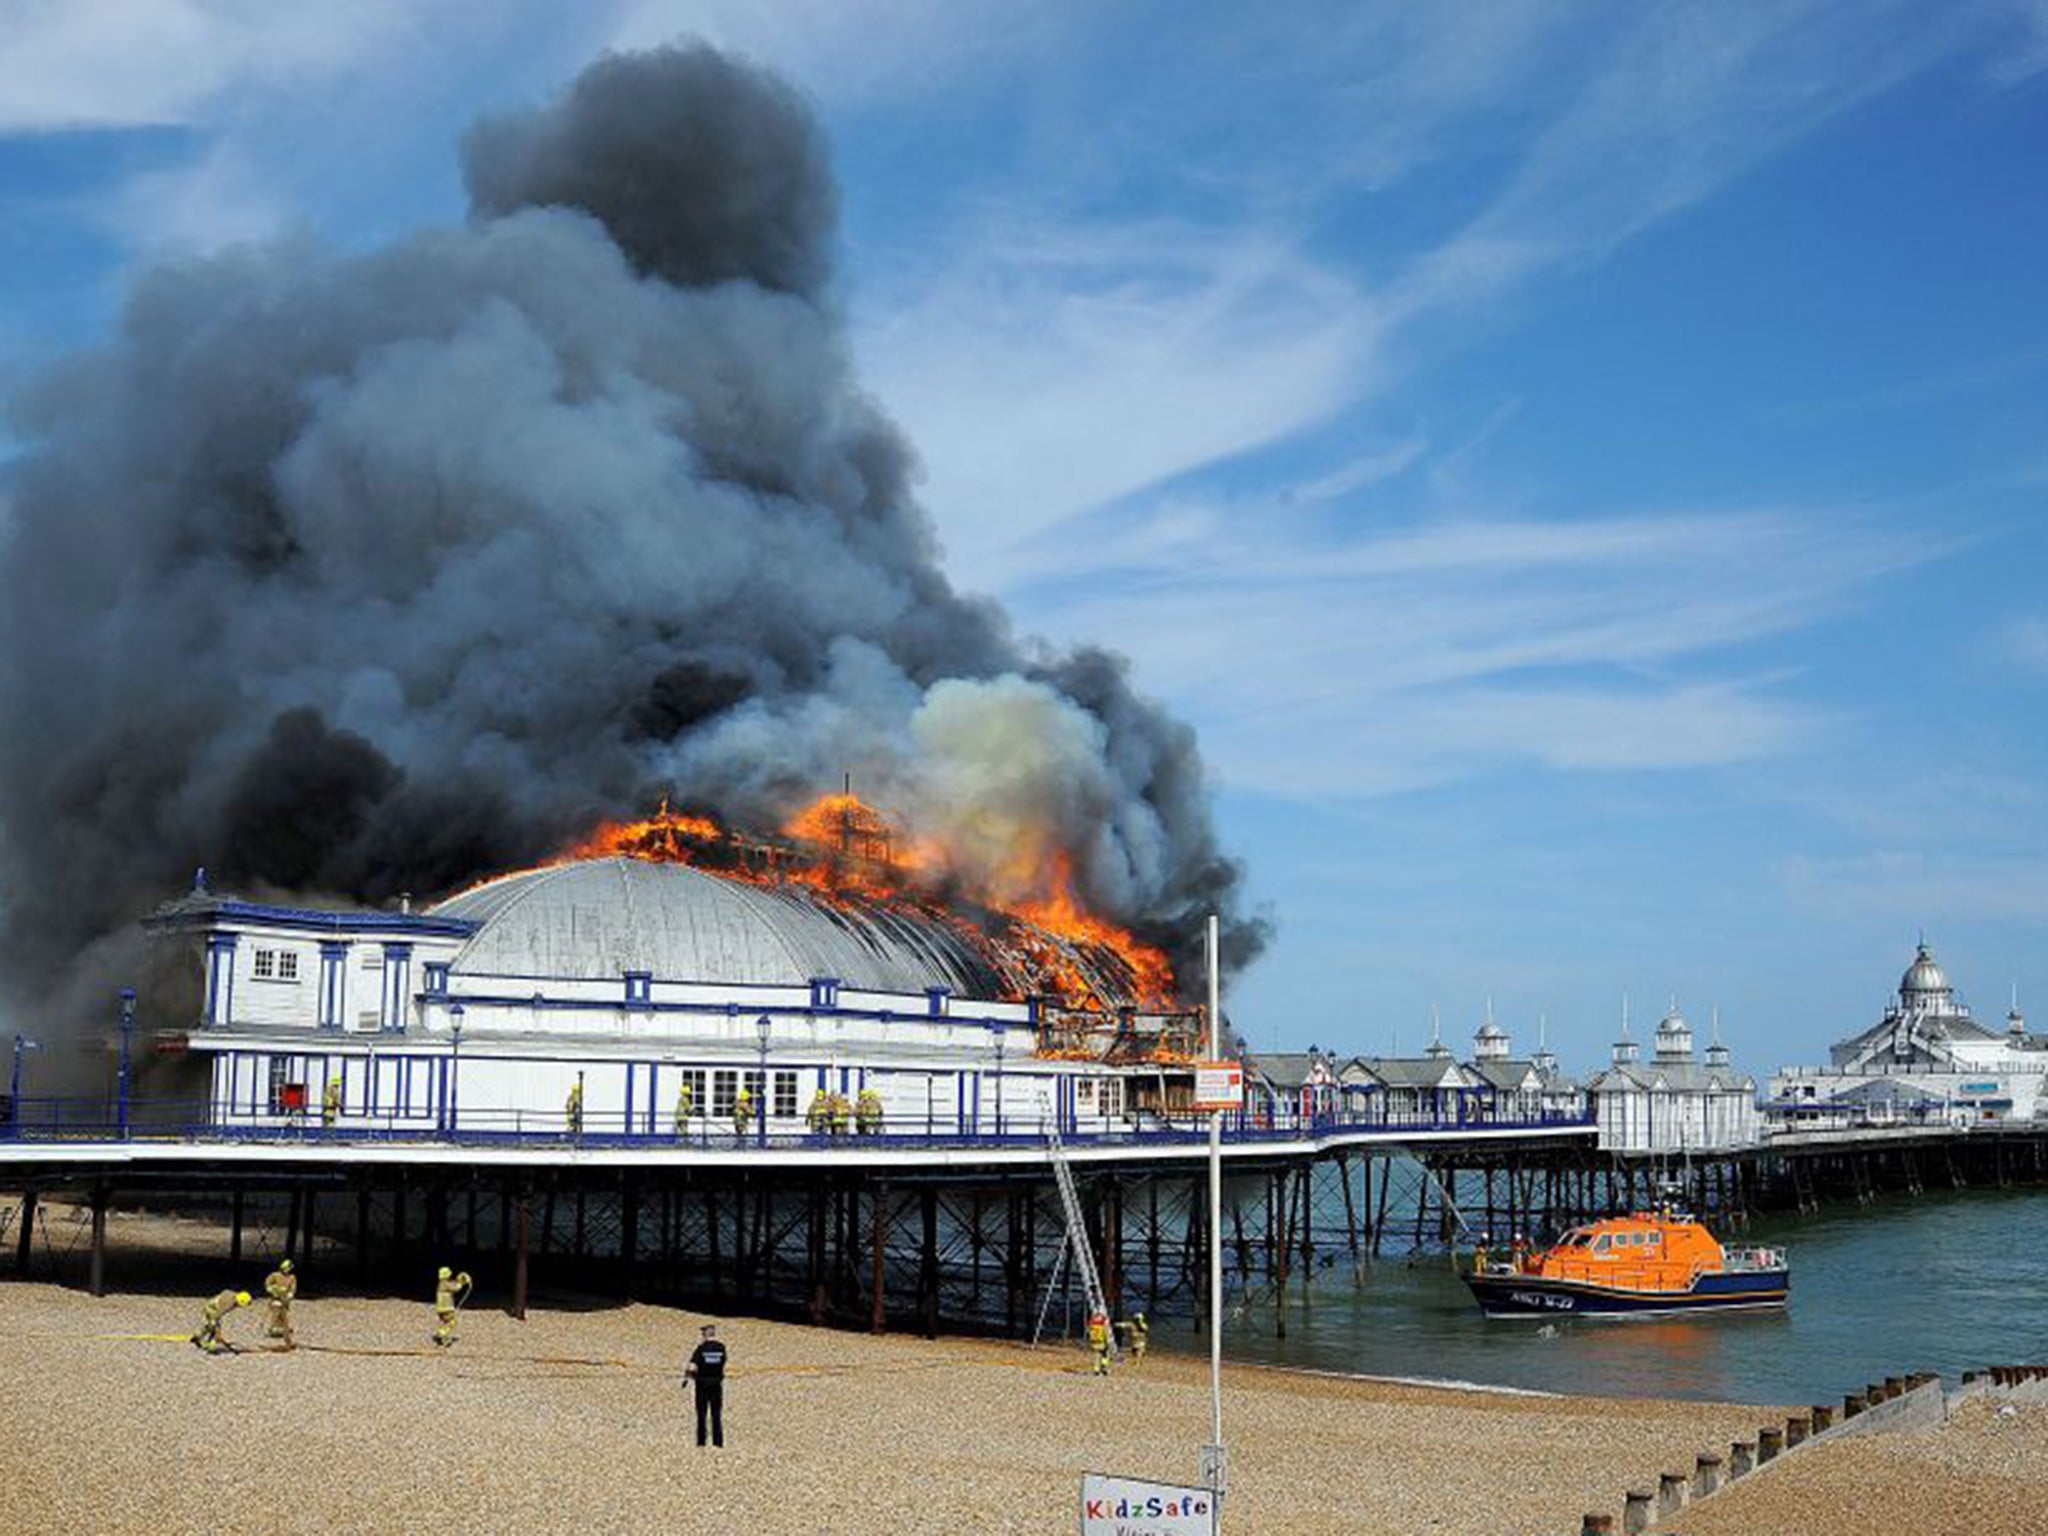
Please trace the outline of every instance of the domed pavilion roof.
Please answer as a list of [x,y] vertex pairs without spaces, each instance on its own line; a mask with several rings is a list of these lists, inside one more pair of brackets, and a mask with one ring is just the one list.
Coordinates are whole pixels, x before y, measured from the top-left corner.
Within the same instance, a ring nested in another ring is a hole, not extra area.
[[831,900],[801,884],[757,885],[681,865],[611,856],[508,874],[447,899],[433,913],[481,924],[452,963],[457,974],[557,979],[614,980],[628,971],[647,971],[658,979],[731,984],[804,984],[815,977],[834,977],[851,989],[910,993],[941,985],[964,997],[995,998],[1005,995],[1004,981],[970,939],[949,923],[909,907]]
[[1901,998],[1909,1007],[1916,999],[1921,1001],[1946,1000],[1951,994],[1952,990],[1941,967],[1934,959],[1927,945],[1923,942],[1918,945],[1915,959],[1902,977],[1900,985]]

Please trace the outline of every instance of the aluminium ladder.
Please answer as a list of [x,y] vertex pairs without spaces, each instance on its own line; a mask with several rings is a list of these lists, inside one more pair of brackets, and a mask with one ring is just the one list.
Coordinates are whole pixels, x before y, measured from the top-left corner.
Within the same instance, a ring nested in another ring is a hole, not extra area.
[[1105,1320],[1112,1359],[1120,1355],[1114,1326],[1110,1323],[1107,1299],[1089,1240],[1077,1184],[1060,1135],[1058,1121],[1047,1096],[1041,1092],[1039,1098],[1051,1161],[1062,1203],[1065,1225],[1061,1248],[1050,1275],[1045,1301],[1042,1305],[1037,1333],[1042,1333],[1045,1315],[1058,1284],[1064,1262],[1070,1254],[1082,1281],[1090,1316],[1100,1316]]

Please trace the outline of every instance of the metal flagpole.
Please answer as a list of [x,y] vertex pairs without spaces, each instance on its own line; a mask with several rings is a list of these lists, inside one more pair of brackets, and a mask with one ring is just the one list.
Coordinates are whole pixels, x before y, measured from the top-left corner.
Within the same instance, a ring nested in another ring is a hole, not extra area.
[[[1222,1109],[1210,1112],[1208,1175],[1210,1286],[1209,1300],[1212,1406],[1212,1428],[1210,1484],[1217,1496],[1217,1524],[1220,1528],[1220,1511],[1225,1485],[1221,1400],[1223,1289],[1221,1230],[1221,1143]],[[1209,1060],[1221,1062],[1219,922],[1213,913],[1207,921]]]

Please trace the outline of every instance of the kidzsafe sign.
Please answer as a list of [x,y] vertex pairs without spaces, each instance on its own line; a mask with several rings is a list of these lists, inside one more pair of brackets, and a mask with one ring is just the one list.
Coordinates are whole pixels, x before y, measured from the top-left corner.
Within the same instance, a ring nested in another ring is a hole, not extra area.
[[1081,1492],[1080,1536],[1212,1536],[1216,1529],[1216,1499],[1213,1491],[1095,1474],[1084,1474]]
[[1195,1067],[1194,1108],[1199,1111],[1234,1110],[1243,1106],[1243,1071],[1241,1063],[1230,1061],[1214,1062],[1198,1062]]

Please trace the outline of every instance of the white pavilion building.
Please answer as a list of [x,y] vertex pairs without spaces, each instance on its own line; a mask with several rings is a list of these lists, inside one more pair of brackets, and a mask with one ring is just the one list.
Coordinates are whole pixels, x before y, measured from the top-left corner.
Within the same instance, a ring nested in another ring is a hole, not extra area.
[[1763,1135],[1755,1078],[1731,1066],[1728,1048],[1719,1041],[1717,1029],[1702,1061],[1695,1059],[1693,1030],[1674,1005],[1657,1027],[1652,1060],[1641,1061],[1625,1017],[1609,1066],[1589,1082],[1601,1149],[1634,1153],[1708,1152],[1754,1146]]
[[337,1131],[548,1134],[570,1130],[570,1090],[579,1089],[583,1135],[731,1137],[735,1098],[747,1089],[760,1135],[802,1134],[817,1093],[878,1094],[886,1131],[961,1136],[1035,1132],[1050,1120],[1071,1132],[1110,1132],[1181,1110],[1193,1092],[1191,1015],[1153,1015],[1132,1007],[1076,1018],[1039,996],[1020,998],[959,926],[912,908],[830,901],[807,886],[752,884],[681,865],[612,856],[504,875],[424,911],[310,910],[220,896],[200,885],[147,920],[166,955],[158,974],[192,979],[162,988],[189,1060],[203,1065],[210,1123],[254,1129],[324,1123],[333,1091]]
[[1962,1001],[1924,940],[1901,978],[1897,994],[1877,1023],[1834,1044],[1827,1067],[1787,1067],[1772,1079],[1771,1115],[1787,1125],[1929,1123],[1955,1124],[2048,1119],[2048,1036],[2029,1033],[2015,1000],[2001,1030],[1978,1021]]

